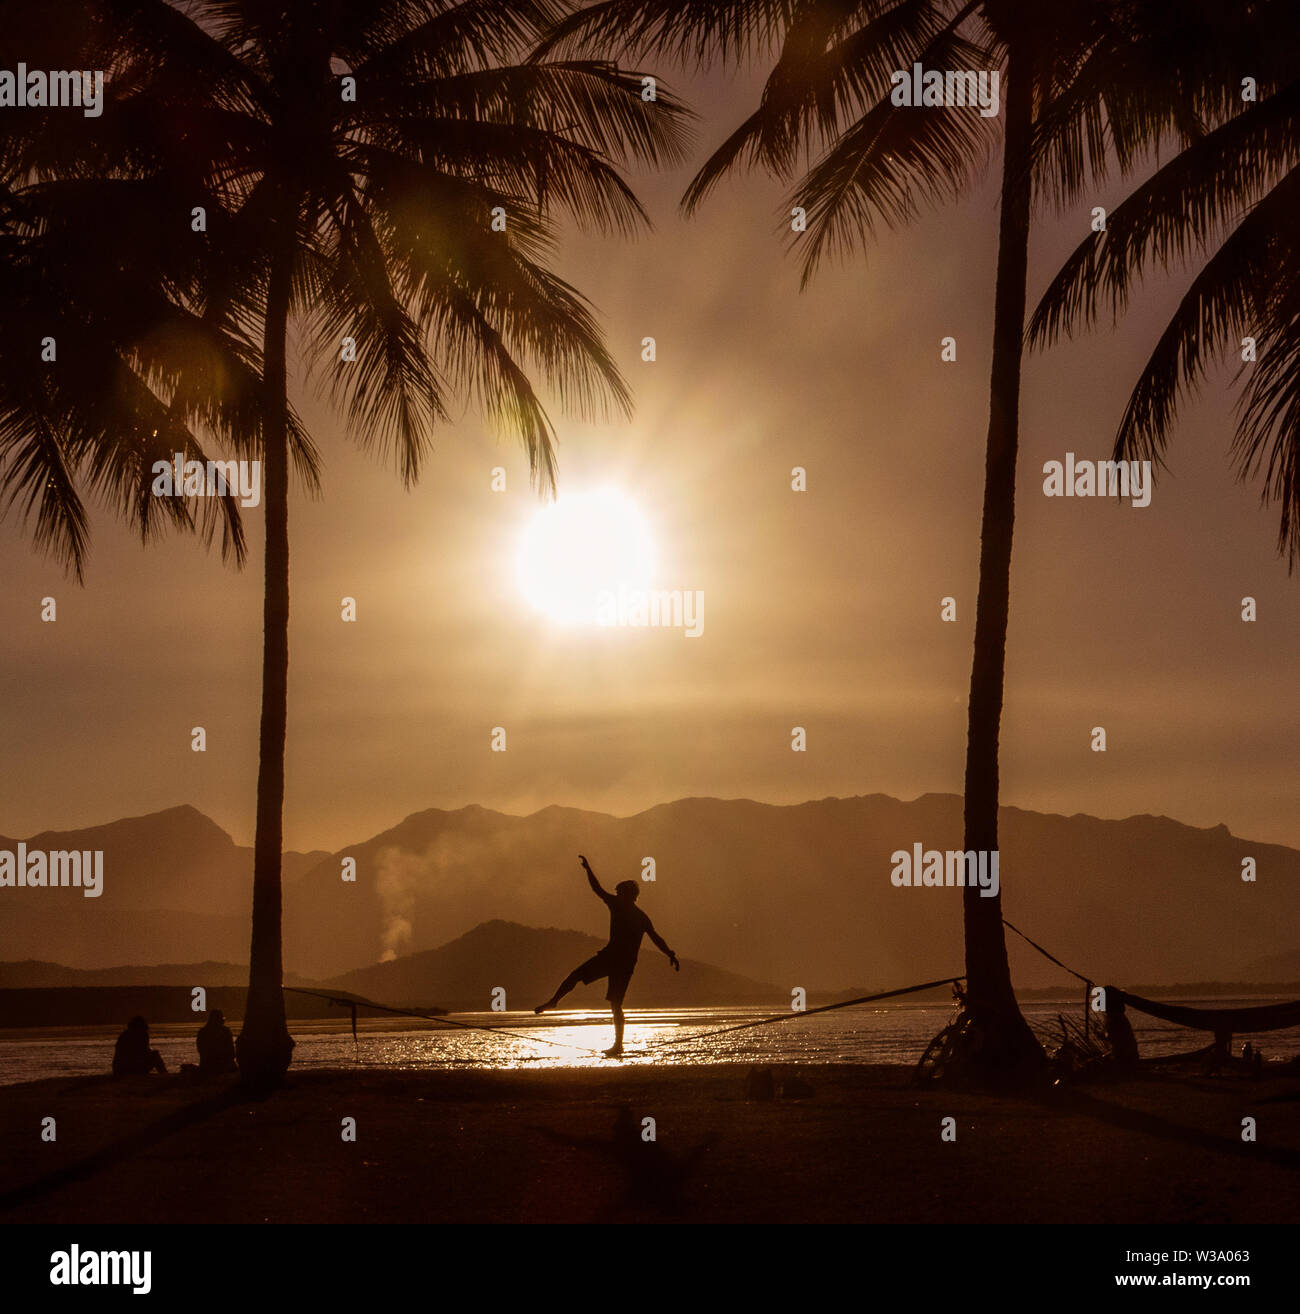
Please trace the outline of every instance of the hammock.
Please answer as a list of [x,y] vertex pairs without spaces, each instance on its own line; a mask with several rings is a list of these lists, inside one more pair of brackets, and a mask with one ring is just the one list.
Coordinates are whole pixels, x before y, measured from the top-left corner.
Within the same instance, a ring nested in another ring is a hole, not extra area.
[[1192,1029],[1211,1032],[1216,1035],[1249,1034],[1300,1026],[1300,1001],[1257,1006],[1219,1009],[1201,1008],[1150,1000],[1110,987],[1126,1007]]

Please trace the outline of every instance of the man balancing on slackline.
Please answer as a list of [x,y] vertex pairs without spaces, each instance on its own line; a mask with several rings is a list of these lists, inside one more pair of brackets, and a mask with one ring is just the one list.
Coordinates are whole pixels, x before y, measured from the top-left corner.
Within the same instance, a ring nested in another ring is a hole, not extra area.
[[602,888],[584,855],[578,855],[592,890],[610,908],[610,939],[603,948],[568,975],[549,1000],[533,1009],[537,1015],[554,1006],[580,982],[587,984],[606,976],[609,982],[606,997],[610,1004],[615,1027],[615,1044],[603,1053],[610,1057],[620,1057],[623,1052],[624,1016],[622,1003],[635,968],[642,936],[647,935],[668,958],[675,970],[681,970],[675,954],[657,933],[647,915],[635,906],[640,889],[632,879],[619,882],[613,895]]

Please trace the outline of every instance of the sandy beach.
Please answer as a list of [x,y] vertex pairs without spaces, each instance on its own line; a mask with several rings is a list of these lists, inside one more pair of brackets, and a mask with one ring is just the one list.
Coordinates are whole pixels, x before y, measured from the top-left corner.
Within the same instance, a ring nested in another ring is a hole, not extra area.
[[[0,1090],[0,1219],[6,1222],[481,1222],[492,1221],[997,1222],[1297,1222],[1300,1215],[1300,1077],[1278,1074],[1260,1080],[1167,1073],[1121,1083],[1091,1084],[1031,1101],[911,1087],[906,1068],[826,1066],[775,1075],[805,1082],[812,1092],[799,1098],[748,1099],[743,1066],[512,1072],[301,1072],[265,1103],[243,1102],[224,1082],[198,1086],[175,1077],[50,1079]],[[42,1118],[56,1118],[57,1141],[41,1141]],[[1244,1117],[1256,1119],[1257,1142],[1240,1139]],[[941,1120],[956,1119],[956,1142],[941,1140]],[[356,1142],[341,1139],[344,1118],[356,1119]]]

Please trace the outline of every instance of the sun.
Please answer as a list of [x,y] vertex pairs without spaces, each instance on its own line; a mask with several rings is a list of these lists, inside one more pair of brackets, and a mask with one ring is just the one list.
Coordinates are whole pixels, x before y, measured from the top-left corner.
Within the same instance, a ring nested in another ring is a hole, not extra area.
[[620,590],[648,590],[654,573],[654,549],[649,527],[634,501],[616,488],[602,488],[560,495],[556,501],[540,509],[526,527],[519,545],[518,580],[524,597],[530,605],[560,625],[594,624],[602,596],[617,596]]

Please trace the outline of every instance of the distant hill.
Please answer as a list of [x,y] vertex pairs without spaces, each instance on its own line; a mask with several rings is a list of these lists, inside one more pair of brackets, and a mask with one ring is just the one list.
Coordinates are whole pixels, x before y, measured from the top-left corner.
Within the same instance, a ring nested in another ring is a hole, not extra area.
[[[566,974],[604,942],[581,932],[526,927],[496,920],[479,926],[444,946],[352,972],[324,984],[291,977],[285,982],[396,1006],[435,1010],[486,1011],[491,1008],[493,989],[504,986],[508,1009],[527,1009],[548,996]],[[45,962],[0,963],[0,1027],[22,1027],[115,1024],[140,1011],[153,1023],[200,1023],[191,1006],[191,988],[203,985],[209,1007],[223,1008],[232,1023],[243,1016],[247,969],[233,964],[205,963],[80,971]],[[645,946],[628,1000],[635,1007],[686,1007],[698,1004],[756,1004],[783,1009],[789,1006],[789,993],[686,958],[678,975],[655,949]],[[285,1001],[291,1018],[346,1018],[348,1013],[310,996],[289,995]],[[604,981],[580,987],[565,1000],[565,1007],[604,1007]],[[385,1016],[361,1007],[359,1016]]]
[[[324,985],[397,1006],[420,1006],[435,1003],[456,1011],[490,1010],[494,988],[504,987],[507,1010],[528,1009],[547,998],[566,975],[603,945],[604,940],[577,931],[528,927],[496,919],[480,925],[444,946],[344,974]],[[650,943],[644,942],[627,1001],[635,1008],[743,1004],[789,1007],[790,992],[684,958],[678,974]],[[603,1007],[606,981],[579,986],[564,1000],[564,1007]]]
[[[570,927],[604,936],[606,913],[588,890],[575,856],[586,852],[606,886],[640,874],[644,857],[655,858],[657,880],[642,884],[642,905],[679,953],[742,977],[789,989],[887,988],[958,973],[964,968],[959,890],[893,888],[890,854],[919,842],[928,848],[958,848],[961,834],[961,798],[930,794],[905,803],[881,794],[779,807],[745,800],[683,799],[624,818],[554,806],[522,818],[477,807],[425,811],[329,855],[286,855],[284,907],[285,967],[308,978],[336,978],[366,964],[443,947],[486,921]],[[1300,852],[1235,837],[1223,826],[1200,830],[1163,817],[1137,816],[1115,821],[1002,809],[1000,816],[1004,915],[1068,964],[1103,982],[1285,981],[1299,976]],[[0,959],[50,959],[80,968],[240,959],[247,955],[251,854],[191,807],[79,832],[32,839],[45,847],[105,847],[105,898],[87,901],[76,891],[0,890]],[[1025,989],[1070,985],[1070,978],[1008,932],[1015,981]],[[1254,884],[1239,879],[1245,855],[1258,864]],[[339,879],[345,856],[357,864],[354,884]]]
[[[126,966],[96,969],[78,969],[39,960],[26,960],[19,962],[0,962],[0,988],[51,988],[140,986],[206,987],[244,987],[248,981],[248,966],[231,963],[206,961],[197,963]],[[287,973],[284,982],[289,985],[312,985],[312,981]]]
[[[81,968],[207,959],[238,959],[248,954],[253,849],[239,846],[214,821],[187,804],[152,814],[76,830],[43,832],[25,839],[29,850],[104,850],[104,892],[96,899],[85,899],[79,890],[4,889],[0,894],[0,959],[54,959]],[[289,881],[320,864],[324,852],[285,853],[283,873]],[[16,850],[17,839],[0,835],[0,849]]]

